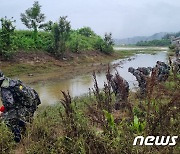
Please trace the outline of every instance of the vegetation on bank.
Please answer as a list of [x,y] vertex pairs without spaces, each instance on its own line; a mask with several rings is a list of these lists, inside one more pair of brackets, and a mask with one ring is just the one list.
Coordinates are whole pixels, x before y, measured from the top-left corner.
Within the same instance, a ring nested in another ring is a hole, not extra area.
[[171,38],[174,37],[179,37],[180,36],[180,32],[176,32],[178,33],[169,33],[167,34],[160,40],[144,41],[141,41],[136,43],[137,46],[170,46],[170,49],[172,47],[171,44]]
[[53,77],[53,75],[49,74],[54,72],[60,73],[61,78],[64,78],[63,76],[67,76],[65,78],[71,78],[73,73],[75,75],[79,75],[82,73],[87,73],[91,72],[95,70],[99,70],[104,69],[104,65],[118,59],[129,58],[134,55],[137,54],[155,54],[159,51],[165,50],[163,49],[155,49],[153,48],[151,49],[148,48],[142,51],[138,50],[116,50],[110,55],[104,54],[100,52],[96,51],[86,52],[82,52],[78,54],[71,52],[65,53],[68,54],[64,60],[56,60],[56,57],[53,57],[47,53],[36,51],[29,53],[28,52],[24,53],[19,53],[14,56],[14,60],[9,62],[5,61],[1,62],[1,69],[8,77],[21,76],[26,76],[30,74],[34,76],[36,79],[36,75],[38,75],[46,73],[46,76],[50,75],[49,76]]
[[133,146],[133,142],[135,137],[140,135],[145,137],[150,135],[157,136],[171,136],[178,135],[180,131],[179,121],[180,115],[179,97],[180,85],[180,76],[173,72],[165,83],[159,83],[155,78],[154,73],[148,78],[147,95],[145,98],[139,97],[139,92],[131,92],[128,99],[120,109],[121,110],[114,110],[115,100],[115,95],[109,85],[109,80],[104,84],[104,88],[100,90],[96,81],[96,77],[94,74],[94,87],[91,93],[86,96],[72,99],[69,94],[63,92],[64,98],[58,105],[39,108],[39,110],[32,124],[28,125],[27,131],[20,144],[15,144],[11,137],[11,134],[2,122],[0,126],[0,133],[1,137],[0,142],[0,149],[1,153],[8,153],[14,151],[18,153],[87,153],[98,154],[102,153],[106,154],[113,153],[126,153],[130,154],[137,153],[178,153],[179,149],[179,139],[176,146]]
[[31,8],[27,9],[25,13],[21,13],[21,22],[30,30],[16,30],[15,26],[15,21],[13,18],[9,19],[6,17],[0,20],[1,24],[0,33],[0,56],[6,59],[10,59],[16,51],[20,51],[19,50],[27,52],[34,50],[46,51],[58,58],[63,56],[68,51],[78,53],[82,51],[88,51],[97,50],[103,53],[110,54],[113,52],[113,42],[111,33],[107,34],[102,38],[93,32],[90,27],[85,27],[75,30],[74,31],[71,27],[70,21],[68,21],[67,16],[61,16],[57,22],[50,21],[45,24],[45,15],[41,11],[41,7],[36,0]]
[[170,46],[171,42],[170,39],[160,39],[162,40],[158,40],[146,41],[141,41],[136,43],[137,46],[160,46],[158,47],[166,46]]

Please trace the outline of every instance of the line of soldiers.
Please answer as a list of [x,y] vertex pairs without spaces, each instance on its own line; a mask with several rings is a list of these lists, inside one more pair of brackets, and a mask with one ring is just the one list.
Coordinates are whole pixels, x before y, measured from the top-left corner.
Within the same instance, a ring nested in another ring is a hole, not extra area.
[[132,73],[136,78],[138,82],[138,86],[140,87],[140,94],[142,97],[146,95],[147,83],[147,76],[151,73],[149,72],[153,69],[149,67],[150,68],[143,67],[139,67],[136,69],[132,68],[134,67],[129,67],[128,72]]
[[169,66],[163,62],[157,61],[156,64],[157,65],[153,68],[149,67],[145,68],[147,67],[139,67],[136,69],[132,68],[134,67],[129,67],[128,72],[132,73],[136,78],[138,82],[138,85],[140,89],[140,94],[142,97],[146,96],[147,92],[147,80],[150,74],[153,69],[156,70],[156,77],[157,81],[162,82],[162,81],[166,81],[168,79],[170,71],[170,66]]
[[166,81],[168,79],[170,71],[170,66],[169,66],[163,62],[157,61],[155,68],[156,70],[157,68],[157,74],[158,72],[157,77],[157,78],[159,82],[164,81]]
[[175,73],[176,73],[180,74],[180,52],[178,48],[176,48],[175,56],[176,58],[174,62],[174,67]]
[[175,60],[174,63],[174,69],[177,74],[180,74],[180,58],[179,58]]
[[20,142],[21,138],[21,134],[26,131],[26,124],[32,121],[33,116],[38,106],[41,102],[37,93],[35,90],[25,85],[19,80],[13,80],[9,78],[5,77],[2,71],[0,71],[0,83],[1,97],[3,105],[1,108],[1,117],[5,123],[11,130],[14,134],[14,139],[16,142]]
[[127,101],[129,93],[129,83],[124,79],[123,79],[117,72],[113,78],[113,75],[109,74],[106,75],[107,78],[111,85],[113,92],[115,95],[116,102],[115,105],[115,109],[118,110],[122,107],[123,109],[125,106],[125,104]]
[[[157,60],[156,65],[154,68],[148,67],[139,67],[136,69],[132,67],[129,67],[128,72],[132,73],[135,76],[138,83],[138,85],[140,89],[140,98],[142,98],[146,97],[147,93],[147,81],[152,71],[155,71],[156,73],[156,80],[160,82],[163,82],[167,80],[169,76],[170,70],[170,66],[169,66],[163,62],[158,61]],[[114,76],[109,73],[107,73],[106,77],[109,82],[110,82],[113,92],[115,95],[116,102],[115,105],[115,109],[118,110],[121,108],[125,107],[125,103],[127,102],[129,93],[129,83],[124,79],[117,73]]]

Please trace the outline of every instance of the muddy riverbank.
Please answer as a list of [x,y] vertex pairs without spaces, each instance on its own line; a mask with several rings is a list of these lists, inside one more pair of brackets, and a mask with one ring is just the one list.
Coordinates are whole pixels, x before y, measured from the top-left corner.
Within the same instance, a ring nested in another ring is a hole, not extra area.
[[125,51],[121,51],[117,51],[111,55],[105,55],[101,53],[95,52],[88,55],[83,54],[79,55],[71,55],[71,59],[69,58],[61,60],[54,59],[53,57],[47,57],[50,55],[36,54],[30,56],[37,58],[32,59],[28,56],[23,56],[23,59],[19,62],[2,62],[3,66],[1,69],[6,73],[4,74],[8,74],[14,78],[19,78],[24,82],[37,90],[44,105],[48,105],[53,104],[59,101],[62,97],[61,90],[70,92],[71,96],[76,97],[88,93],[89,89],[93,87],[93,83],[92,72],[96,71],[97,76],[97,80],[101,88],[105,80],[105,76],[107,68],[107,64],[110,63],[111,67],[111,73],[114,74],[116,70],[120,73],[120,75],[128,81],[130,85],[131,89],[136,87],[136,82],[134,76],[127,72],[128,67],[134,67],[143,66],[147,67],[149,66],[153,67],[157,60],[163,61],[167,61],[167,55],[166,50],[158,52],[146,52],[146,54],[142,50],[138,51]]
[[[9,61],[0,61],[0,68],[6,75],[7,76],[15,78],[23,79],[24,82],[29,83],[36,83],[40,81],[44,81],[57,79],[61,79],[61,80],[74,77],[75,76],[88,73],[97,70],[95,71],[100,71],[105,68],[106,64],[110,62],[115,59],[125,58],[123,57],[129,56],[129,52],[128,54],[119,52],[114,52],[113,54],[109,55],[104,54],[97,51],[93,51],[89,52],[83,52],[78,54],[70,53],[65,56],[65,58],[57,59],[51,56],[47,53],[42,52],[32,53],[19,53],[15,56],[13,60]],[[134,55],[133,51],[130,55]]]

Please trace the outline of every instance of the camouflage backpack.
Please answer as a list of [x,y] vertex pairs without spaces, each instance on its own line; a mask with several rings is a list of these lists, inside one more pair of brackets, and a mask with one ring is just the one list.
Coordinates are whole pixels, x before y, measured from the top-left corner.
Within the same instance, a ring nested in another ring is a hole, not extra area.
[[25,85],[19,80],[13,80],[6,78],[1,87],[1,95],[3,104],[7,109],[10,108],[15,108],[19,106],[24,106],[28,108],[33,108],[33,110],[36,110],[37,106],[42,103],[41,102],[37,93],[35,90]]

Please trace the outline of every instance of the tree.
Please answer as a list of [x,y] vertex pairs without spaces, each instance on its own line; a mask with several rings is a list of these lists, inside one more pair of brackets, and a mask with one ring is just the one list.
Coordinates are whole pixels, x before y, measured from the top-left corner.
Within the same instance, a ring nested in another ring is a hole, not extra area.
[[60,35],[58,23],[54,23],[53,27],[52,28],[53,37],[54,43],[54,47],[55,53],[57,53],[59,49],[59,44],[60,38],[59,34]]
[[51,20],[46,23],[42,25],[43,30],[47,32],[52,31],[53,25],[54,24]]
[[66,41],[68,40],[70,32],[71,26],[70,27],[70,23],[71,22],[67,21],[67,16],[62,16],[64,17],[60,17],[59,21],[59,25],[60,39],[60,51],[61,53],[65,52],[66,48]]
[[66,47],[66,41],[68,40],[70,33],[71,28],[70,23],[71,22],[67,21],[67,16],[63,16],[59,18],[59,22],[55,23],[54,24],[52,30],[54,40],[54,44],[55,54],[58,56],[63,55],[64,51],[65,53]]
[[108,33],[106,33],[103,40],[102,39],[98,39],[97,43],[96,44],[97,49],[104,53],[109,54],[111,54],[113,52],[113,48],[114,42],[112,38],[112,33],[106,34]]
[[95,34],[91,29],[90,27],[84,27],[80,29],[79,30],[79,34],[84,35],[82,36],[90,37],[95,35]]
[[11,57],[12,56],[12,52],[15,48],[15,46],[13,46],[14,33],[15,27],[14,25],[13,27],[13,23],[16,21],[12,19],[14,18],[9,19],[8,20],[6,16],[5,18],[1,18],[0,20],[1,24],[0,35],[0,52],[1,56],[5,57],[7,59]]
[[104,39],[105,43],[109,46],[113,46],[114,44],[114,42],[112,38],[112,33],[107,34],[106,32]]
[[82,36],[76,31],[72,32],[71,32],[69,41],[67,42],[69,43],[68,46],[70,50],[71,51],[75,53],[78,53],[79,52],[82,39]]
[[42,21],[43,23],[45,19],[45,15],[42,13],[41,12],[41,6],[40,6],[38,1],[35,1],[32,7],[26,10],[25,13],[21,13],[21,20],[22,22],[27,28],[32,29],[33,29],[34,33],[34,39],[36,42],[37,36],[38,29],[42,29],[43,27]]

